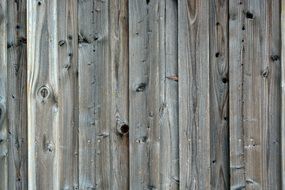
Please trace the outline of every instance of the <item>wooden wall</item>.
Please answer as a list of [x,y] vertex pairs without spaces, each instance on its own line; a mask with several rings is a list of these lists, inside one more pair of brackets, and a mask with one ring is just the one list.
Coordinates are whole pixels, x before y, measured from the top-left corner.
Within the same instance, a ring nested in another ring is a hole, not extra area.
[[111,189],[116,190],[159,190],[228,190],[274,190],[285,189],[285,179],[283,175],[285,168],[285,74],[285,67],[281,66],[281,60],[285,59],[285,33],[285,0],[10,0],[0,0],[0,190],[77,190]]

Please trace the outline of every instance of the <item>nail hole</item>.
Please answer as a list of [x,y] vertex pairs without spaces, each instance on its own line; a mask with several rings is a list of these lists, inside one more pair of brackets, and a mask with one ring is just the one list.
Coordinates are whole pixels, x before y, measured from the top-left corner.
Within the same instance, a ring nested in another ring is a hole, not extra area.
[[245,26],[243,24],[242,29],[243,30],[245,30]]
[[146,0],[146,3],[149,4],[150,0]]
[[41,4],[41,2],[38,2],[38,6],[42,5]]
[[118,131],[119,131],[120,134],[124,135],[128,133],[129,131],[129,126],[126,124],[124,124],[120,126]]
[[219,26],[221,24],[218,22],[217,21],[216,26]]
[[218,51],[215,55],[215,57],[219,57],[220,55],[220,53]]

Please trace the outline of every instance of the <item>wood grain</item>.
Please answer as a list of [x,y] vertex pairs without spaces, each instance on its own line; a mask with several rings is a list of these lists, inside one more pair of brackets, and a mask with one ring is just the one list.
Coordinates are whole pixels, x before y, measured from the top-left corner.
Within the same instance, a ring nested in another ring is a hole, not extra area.
[[26,0],[20,1],[8,1],[8,23],[7,28],[8,32],[7,37],[7,60],[9,64],[7,65],[8,73],[8,105],[9,109],[7,113],[9,121],[9,144],[8,148],[9,168],[9,182],[8,180],[9,188],[7,189],[28,189],[27,156],[28,158],[27,146],[27,95],[26,83],[27,71],[27,54],[26,23]]
[[209,75],[210,69],[209,54],[209,1],[187,0],[183,0],[178,2],[178,56],[179,78],[179,116],[180,164],[180,189],[210,189],[210,178],[211,174],[210,167],[210,111],[209,92],[210,86]]
[[1,0],[0,3],[0,180],[0,190],[4,190],[8,189],[8,146],[8,131],[7,108],[7,1],[5,0]]
[[230,97],[230,118],[233,118],[231,125],[231,147],[232,189],[242,188],[251,189],[281,189],[281,178],[279,169],[280,165],[280,149],[279,145],[280,139],[280,107],[275,103],[280,102],[280,89],[278,88],[280,79],[280,61],[279,63],[280,45],[279,22],[280,14],[278,6],[279,1],[246,1],[238,2],[232,0],[230,14],[230,74],[232,77]]
[[214,1],[211,1],[210,6],[210,69],[210,115],[211,137],[211,189],[215,189],[220,190],[225,189],[229,189],[229,141],[228,142],[229,134],[229,117],[228,112],[229,108],[228,99],[229,88],[228,59],[228,1],[224,0],[218,0]]

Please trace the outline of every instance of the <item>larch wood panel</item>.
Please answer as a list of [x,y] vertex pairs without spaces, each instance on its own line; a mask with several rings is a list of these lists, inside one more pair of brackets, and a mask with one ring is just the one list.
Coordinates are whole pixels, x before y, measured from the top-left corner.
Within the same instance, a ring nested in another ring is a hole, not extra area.
[[[27,4],[28,20],[27,32],[28,50],[27,92],[28,96],[28,165],[29,189],[60,189],[78,187],[77,182],[77,172],[76,137],[77,131],[76,100],[76,76],[77,70],[76,66],[77,56],[77,52],[76,11],[76,3],[71,1],[59,1],[55,0],[47,1],[35,1],[29,0]],[[65,39],[66,43],[62,44]]]
[[109,111],[108,111],[110,122],[110,141],[111,151],[110,156],[111,168],[111,175],[110,177],[111,185],[110,189],[118,190],[125,189],[129,189],[129,95],[128,97],[129,79],[128,70],[129,68],[128,55],[129,50],[128,33],[128,0],[110,0],[109,14],[110,24],[109,42],[110,50],[110,74],[108,79],[110,82],[110,88],[111,92],[109,98],[111,99]]
[[280,36],[279,32],[280,26],[277,21],[280,13],[278,6],[278,1],[242,1],[240,2],[232,1],[230,15],[231,19],[230,23],[230,74],[231,78],[230,107],[231,109],[230,118],[233,122],[231,128],[231,155],[232,189],[244,188],[249,189],[280,189],[281,179],[279,168],[280,168],[280,135],[280,113],[278,105],[280,101],[280,90],[278,89],[280,78],[280,73],[278,72],[280,65],[279,57]]
[[8,74],[8,91],[7,98],[9,110],[8,109],[9,127],[9,137],[8,156],[9,160],[8,169],[9,170],[8,189],[28,189],[27,156],[28,158],[27,145],[27,108],[26,83],[27,71],[26,32],[26,0],[22,0],[20,1],[8,1],[8,22],[7,47],[8,51],[7,58],[8,66],[7,64]]
[[211,137],[211,189],[221,190],[224,189],[229,189],[229,139],[229,130],[228,99],[229,87],[228,83],[229,79],[228,72],[228,0],[215,0],[210,3],[210,67],[210,115]]
[[129,113],[130,126],[130,189],[160,189],[160,136],[159,115],[165,107],[165,105],[159,103],[159,49],[159,10],[159,1],[147,1],[135,0],[129,2],[129,82],[129,102],[130,114]]
[[110,178],[110,135],[109,116],[107,112],[110,102],[107,98],[110,94],[110,84],[108,80],[109,75],[108,70],[109,72],[109,49],[108,44],[109,40],[108,13],[109,1],[91,1],[79,1],[79,15],[78,19],[79,27],[79,108],[79,189],[86,189],[91,188],[108,189],[111,187]]
[[285,63],[284,65],[285,57],[285,0],[281,0],[281,42],[282,40],[281,49],[281,93],[282,98],[281,115],[281,146],[282,152],[281,156],[282,162],[282,190],[284,190],[285,188],[285,179],[284,181],[285,173]]
[[209,97],[210,85],[209,76],[210,72],[209,53],[209,8],[210,4],[209,1],[203,0],[202,1],[196,0],[182,0],[178,2],[178,56],[179,78],[179,115],[180,165],[180,189],[210,189],[210,178],[211,174],[210,167],[210,106]]
[[239,1],[231,0],[229,2],[229,69],[229,74],[230,78],[229,83],[229,116],[230,124],[229,122],[230,130],[230,177],[231,189],[234,190],[241,189],[245,188],[245,178],[244,147],[243,134],[244,136],[243,121],[243,67],[242,63],[244,58],[244,47],[243,40],[244,36],[242,32],[244,18],[243,11],[244,6],[243,1],[237,2]]
[[0,3],[0,180],[0,190],[4,190],[8,189],[8,138],[8,131],[7,108],[7,1],[5,0],[1,0]]
[[58,73],[59,87],[60,91],[58,92],[59,112],[60,113],[58,131],[58,143],[59,155],[57,160],[59,169],[59,189],[78,189],[79,184],[78,183],[78,86],[77,82],[78,70],[77,66],[78,58],[78,49],[77,45],[78,43],[77,20],[77,1],[71,0],[57,0],[57,23],[58,57]]
[[159,5],[159,14],[160,18],[159,23],[159,51],[160,60],[159,73],[159,81],[160,97],[159,101],[162,106],[161,107],[159,115],[160,135],[160,177],[161,189],[168,189],[174,190],[179,189],[179,139],[178,116],[178,61],[177,63],[178,55],[178,20],[177,1],[167,0],[162,0]]
[[79,29],[79,129],[79,173],[80,189],[92,188],[105,189],[128,189],[129,185],[128,160],[128,132],[129,128],[128,107],[128,22],[128,1],[119,1],[79,1],[79,15],[78,19]]

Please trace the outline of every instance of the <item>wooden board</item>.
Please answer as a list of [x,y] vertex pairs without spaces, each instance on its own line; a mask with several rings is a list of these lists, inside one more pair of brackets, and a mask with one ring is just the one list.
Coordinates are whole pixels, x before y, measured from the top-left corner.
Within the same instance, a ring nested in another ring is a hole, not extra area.
[[231,160],[231,188],[234,189],[244,188],[249,189],[281,189],[280,182],[281,178],[279,169],[280,165],[280,135],[280,113],[278,105],[280,101],[280,90],[279,86],[280,76],[280,36],[279,31],[280,25],[278,21],[280,17],[279,5],[279,1],[230,1],[229,46],[230,58],[230,107],[230,136],[231,152],[230,156]]
[[8,189],[8,149],[7,145],[8,143],[8,131],[7,108],[7,1],[5,0],[1,0],[0,3],[0,180],[1,178],[0,185],[0,190],[4,190]]
[[27,55],[26,22],[26,0],[20,1],[7,1],[7,13],[8,17],[7,34],[7,62],[8,76],[7,74],[8,81],[7,98],[9,110],[7,111],[7,115],[9,122],[9,135],[8,156],[9,160],[8,167],[9,172],[8,189],[28,189],[28,183],[27,162],[28,158],[27,141],[27,95]]
[[128,42],[128,5],[127,1],[89,1],[79,1],[78,8],[79,14],[78,19],[79,33],[79,100],[79,189],[97,188],[102,189],[128,189],[129,185],[128,160],[128,132],[129,128],[128,121]]
[[180,160],[180,189],[210,189],[210,178],[211,174],[210,167],[210,101],[209,103],[210,96],[209,91],[210,87],[209,74],[210,70],[209,33],[209,1],[204,1],[194,0],[190,1],[182,0],[178,4],[178,54],[179,76],[179,137],[180,143],[179,152]]

